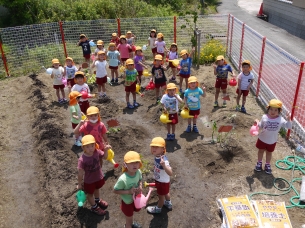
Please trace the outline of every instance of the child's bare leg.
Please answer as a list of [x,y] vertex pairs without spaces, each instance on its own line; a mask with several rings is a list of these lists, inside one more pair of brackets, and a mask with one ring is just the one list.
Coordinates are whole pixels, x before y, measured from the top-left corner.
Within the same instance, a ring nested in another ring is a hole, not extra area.
[[239,106],[239,105],[241,94],[238,94],[236,98],[236,102],[238,106]]
[[180,75],[179,86],[180,90],[182,90],[183,77],[181,76]]
[[63,88],[60,89],[63,99],[65,98],[65,93]]
[[185,81],[186,89],[188,89],[188,78],[185,78]]
[[272,156],[272,152],[270,152],[266,151],[266,163],[269,163],[270,164]]
[[112,69],[111,70],[111,75],[113,81],[114,79],[114,71],[116,70]]
[[242,99],[242,105],[244,106],[246,102],[246,96],[243,96]]
[[175,127],[176,125],[175,124],[171,124],[172,128],[172,134],[175,134]]
[[188,118],[188,125],[192,125],[191,124],[192,119],[190,118]]
[[116,79],[118,79],[118,70],[116,70],[114,71]]
[[172,68],[172,78],[175,79],[176,78],[177,70],[176,68]]
[[91,206],[94,206],[95,205],[95,201],[94,196],[93,194],[87,194],[87,198],[89,203],[90,203]]
[[133,101],[136,101],[136,92],[134,92],[132,93],[133,99]]
[[101,90],[101,85],[98,84],[98,91],[100,94]]
[[264,153],[265,150],[263,149],[259,149],[258,152],[258,161],[262,161]]
[[222,90],[223,96],[224,97],[225,97],[227,92],[227,90],[225,89]]
[[102,93],[103,91],[105,94],[106,91],[105,84],[104,82],[101,86]]
[[170,201],[170,194],[169,193],[165,195],[165,200]]
[[125,215],[126,221],[125,228],[132,228],[133,220],[133,216],[130,217],[126,216]]
[[167,128],[168,134],[170,134],[171,124],[169,123],[167,123]]
[[165,195],[159,195],[158,205],[157,203],[158,208],[162,208],[164,204],[165,199]]
[[156,89],[156,99],[160,98],[159,97],[159,93],[160,91],[159,90],[161,89],[157,88]]
[[215,97],[215,101],[218,101],[219,94],[220,92],[220,88],[216,88]]
[[94,194],[95,199],[100,198],[100,196],[99,189],[95,189]]
[[197,122],[197,118],[191,118],[192,121],[193,119],[193,123],[195,126]]
[[129,98],[130,92],[126,92],[126,102],[129,103]]
[[59,89],[56,89],[56,95],[59,101],[60,98]]

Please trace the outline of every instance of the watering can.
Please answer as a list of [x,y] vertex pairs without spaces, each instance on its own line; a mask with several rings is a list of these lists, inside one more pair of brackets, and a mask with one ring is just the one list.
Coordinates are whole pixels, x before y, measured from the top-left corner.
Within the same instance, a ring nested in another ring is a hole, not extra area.
[[173,59],[175,60],[169,60],[170,63],[171,61],[174,67],[178,67],[179,65],[179,60],[177,59]]
[[142,50],[145,51],[147,50],[147,46],[145,45],[143,45]]
[[234,87],[235,86],[237,85],[237,82],[235,78],[233,78],[229,81],[229,85]]
[[81,118],[81,120],[86,120],[87,119],[86,115],[82,115]]
[[151,76],[151,72],[150,74],[147,69],[144,69],[143,72],[143,76],[147,77]]
[[259,132],[259,128],[258,125],[253,125],[250,129],[250,134],[253,136],[257,136]]
[[140,209],[146,206],[148,200],[150,196],[151,192],[154,189],[150,187],[149,190],[149,191],[146,197],[141,193],[137,195],[134,194],[133,196],[134,204],[137,209]]
[[93,54],[91,54],[91,60],[94,61],[95,59],[95,55]]
[[114,158],[114,151],[112,149],[108,149],[108,156],[106,160],[107,160],[113,164],[115,169],[116,168],[120,165],[117,163],[115,163]]
[[81,91],[80,93],[82,94],[82,98],[85,99],[94,97],[95,95],[88,94],[86,91]]
[[144,187],[148,187],[147,186],[151,187],[155,187],[155,183],[147,183],[145,180],[144,185]]
[[148,85],[147,85],[145,89],[148,90],[154,90],[155,89],[155,85],[152,80],[151,80]]
[[67,80],[64,76],[62,79],[62,83],[66,86],[67,86]]
[[165,112],[164,111],[160,117],[160,121],[165,124],[170,123],[175,123],[175,119],[173,122],[173,120],[169,120],[169,113]]
[[111,85],[112,85],[110,77],[107,77],[107,83]]
[[145,95],[141,93],[140,90],[141,87],[140,84],[136,84],[136,93],[137,93],[142,97]]
[[189,109],[188,108],[184,108],[181,112],[180,115],[182,118],[187,118],[185,119],[190,118],[197,118],[197,115],[194,116],[190,115],[189,114]]
[[179,65],[178,64],[177,68],[180,72],[181,69],[181,66]]
[[84,203],[86,200],[86,195],[84,191],[80,190],[79,190],[76,195],[76,199],[78,203],[78,206],[81,207],[82,207]]
[[92,41],[89,42],[89,43],[91,47],[96,46],[96,44]]
[[52,74],[53,70],[53,68],[48,68],[47,70],[46,68],[46,73],[50,75]]
[[120,73],[123,73],[125,70],[126,69],[125,66],[121,66],[119,69]]

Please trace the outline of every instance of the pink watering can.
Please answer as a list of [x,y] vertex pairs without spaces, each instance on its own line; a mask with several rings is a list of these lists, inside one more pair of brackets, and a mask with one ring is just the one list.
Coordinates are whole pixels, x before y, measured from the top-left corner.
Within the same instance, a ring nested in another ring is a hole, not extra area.
[[67,80],[64,76],[62,79],[62,83],[66,86],[67,86]]
[[135,193],[133,196],[134,204],[137,209],[140,209],[146,206],[148,200],[150,196],[151,192],[154,189],[150,187],[149,190],[149,191],[146,197],[141,193],[135,196]]
[[257,136],[259,132],[259,128],[258,125],[253,125],[250,129],[250,134],[253,136]]

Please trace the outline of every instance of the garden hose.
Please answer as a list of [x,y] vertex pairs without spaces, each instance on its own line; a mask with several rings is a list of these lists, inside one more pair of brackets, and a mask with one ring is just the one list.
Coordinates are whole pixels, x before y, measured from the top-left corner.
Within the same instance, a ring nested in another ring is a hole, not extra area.
[[[305,204],[301,205],[299,200],[300,196],[299,192],[296,189],[292,184],[296,181],[300,181],[303,179],[301,178],[292,178],[291,182],[283,178],[278,177],[280,178],[275,178],[273,182],[273,186],[278,190],[283,192],[284,193],[275,194],[271,193],[259,192],[254,193],[249,196],[251,200],[254,195],[258,195],[260,194],[274,196],[279,196],[287,194],[292,190],[294,191],[296,195],[290,198],[291,205],[286,205],[286,208],[292,208],[294,207],[305,208]],[[293,170],[298,170],[302,172],[305,176],[305,159],[298,156],[287,156],[282,160],[277,160],[275,164],[277,168],[284,170],[292,170],[293,173],[295,171]],[[285,182],[288,186],[287,188],[280,188],[276,186],[276,181],[281,181]],[[298,200],[298,202],[294,201]]]

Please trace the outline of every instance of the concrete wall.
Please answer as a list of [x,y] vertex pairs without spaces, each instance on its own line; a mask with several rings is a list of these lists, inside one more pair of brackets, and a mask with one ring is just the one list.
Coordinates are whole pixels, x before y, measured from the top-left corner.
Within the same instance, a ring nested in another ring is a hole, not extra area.
[[290,1],[280,0],[263,0],[263,13],[267,15],[268,15],[268,22],[288,31],[290,34],[294,35],[303,39],[305,39],[305,9],[300,7],[294,6]]

